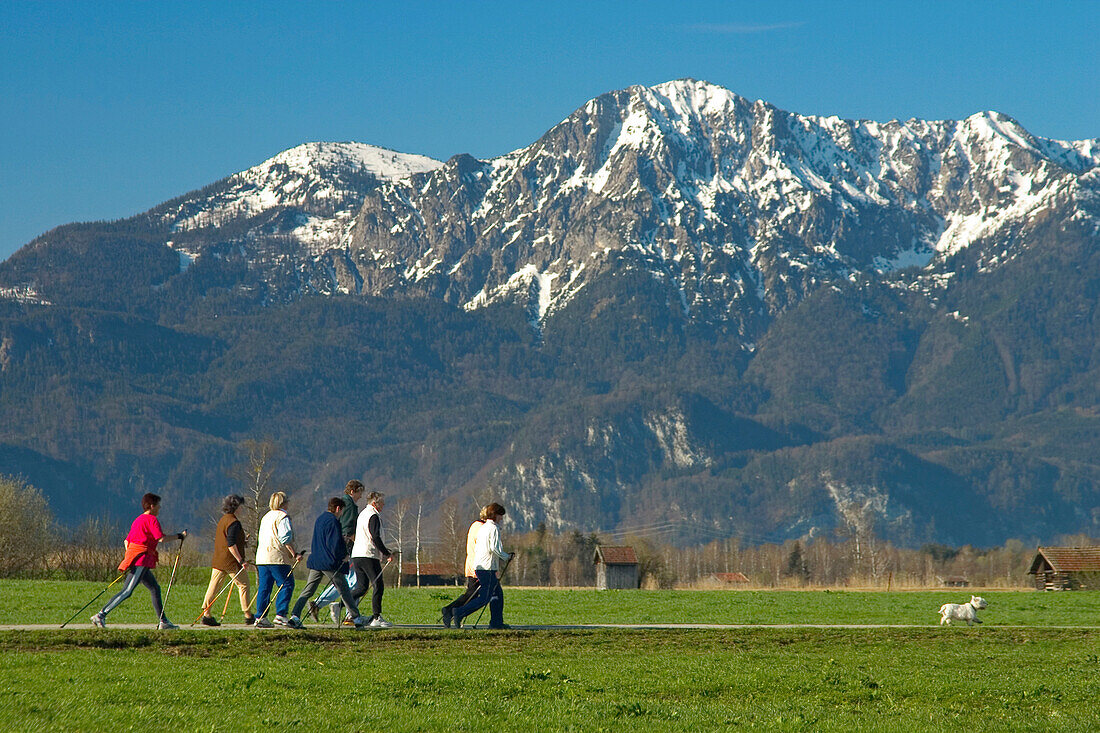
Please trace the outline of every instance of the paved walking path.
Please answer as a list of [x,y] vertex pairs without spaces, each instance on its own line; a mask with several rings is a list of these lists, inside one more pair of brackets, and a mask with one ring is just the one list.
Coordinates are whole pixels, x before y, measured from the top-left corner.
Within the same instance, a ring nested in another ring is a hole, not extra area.
[[[931,629],[940,628],[937,624],[757,624],[652,623],[648,624],[607,624],[511,625],[511,631],[548,631],[614,629],[665,630],[684,629],[707,630],[764,629]],[[195,626],[182,625],[180,630],[215,632],[226,630],[250,630],[260,633],[271,631],[289,632],[294,630],[278,627],[267,629],[228,623],[219,627]],[[986,627],[1002,629],[1058,630],[1100,630],[1100,626],[995,625],[986,623]],[[0,624],[0,631],[39,631],[60,630],[59,624]],[[395,624],[392,628],[396,630],[443,630],[441,624]],[[144,624],[110,623],[107,629],[142,630],[155,630],[155,624]],[[304,631],[332,631],[338,628],[330,624],[307,624]],[[89,623],[73,623],[66,626],[66,630],[91,630],[95,628]],[[362,633],[384,632],[386,629],[365,628],[358,630]],[[487,630],[487,626],[481,625],[476,630]],[[341,627],[349,631],[358,631],[350,627]],[[475,630],[471,625],[465,630]]]

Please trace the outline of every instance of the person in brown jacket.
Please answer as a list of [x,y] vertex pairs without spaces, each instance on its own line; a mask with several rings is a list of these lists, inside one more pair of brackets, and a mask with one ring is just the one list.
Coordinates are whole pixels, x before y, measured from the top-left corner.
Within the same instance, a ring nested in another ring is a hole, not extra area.
[[249,584],[247,570],[243,570],[248,566],[244,553],[246,544],[245,533],[242,525],[235,513],[244,502],[243,496],[229,495],[223,501],[223,515],[215,531],[215,546],[213,555],[211,580],[203,602],[203,612],[201,623],[208,626],[220,626],[220,622],[211,615],[211,607],[219,593],[219,588],[227,577],[237,586],[242,610],[245,616],[245,624],[250,625],[255,622],[255,617],[251,612],[249,601]]

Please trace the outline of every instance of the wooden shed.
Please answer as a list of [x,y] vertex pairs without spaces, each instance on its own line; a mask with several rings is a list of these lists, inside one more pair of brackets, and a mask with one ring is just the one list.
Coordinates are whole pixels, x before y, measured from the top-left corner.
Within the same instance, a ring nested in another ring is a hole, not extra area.
[[1100,546],[1088,547],[1039,547],[1028,574],[1035,575],[1035,587],[1040,590],[1059,590],[1100,589]]
[[404,586],[424,586],[455,585],[457,576],[451,565],[444,563],[433,563],[421,562],[419,568],[419,580],[417,573],[417,566],[415,562],[403,562],[401,568],[402,578],[400,583]]
[[937,579],[942,586],[947,587],[970,587],[970,580],[964,576],[958,575],[950,575],[941,577],[937,576]]
[[639,570],[637,557],[633,548],[629,546],[597,546],[594,555],[594,562],[597,568],[597,577],[596,586],[598,590],[617,589],[637,589],[639,585]]

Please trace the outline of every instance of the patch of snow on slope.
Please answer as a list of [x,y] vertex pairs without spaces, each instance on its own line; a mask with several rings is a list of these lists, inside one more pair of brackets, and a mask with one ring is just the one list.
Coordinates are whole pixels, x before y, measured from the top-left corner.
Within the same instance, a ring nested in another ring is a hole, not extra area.
[[[230,177],[227,189],[217,194],[199,211],[173,222],[173,230],[187,230],[217,226],[233,219],[250,217],[279,206],[304,206],[307,202],[329,200],[338,205],[348,199],[357,199],[357,192],[341,186],[341,176],[370,174],[384,181],[400,179],[416,173],[427,172],[443,166],[440,162],[425,156],[405,154],[361,143],[307,143],[283,152],[257,166]],[[330,241],[335,228],[325,225],[308,225],[303,236]],[[338,211],[336,218],[346,220],[352,215],[351,211]]]

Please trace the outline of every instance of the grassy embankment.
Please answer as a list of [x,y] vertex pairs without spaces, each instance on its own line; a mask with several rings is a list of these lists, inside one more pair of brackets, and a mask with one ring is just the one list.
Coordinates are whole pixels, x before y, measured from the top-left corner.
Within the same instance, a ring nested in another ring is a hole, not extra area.
[[[621,591],[565,590],[505,587],[506,620],[515,624],[689,623],[740,624],[938,624],[937,610],[942,603],[968,601],[971,589],[891,592],[830,591]],[[989,625],[1100,625],[1100,592],[1042,593],[1031,591],[975,591],[991,604],[979,616]],[[87,582],[0,580],[0,594],[7,602],[0,605],[0,624],[60,624],[108,584]],[[459,594],[456,588],[387,588],[383,615],[400,624],[429,624],[438,622],[440,607]],[[186,627],[200,612],[205,585],[174,585],[167,610],[170,619]],[[109,623],[150,623],[154,620],[147,590],[140,586],[131,598],[110,615]],[[74,620],[83,624],[119,588],[119,583]],[[225,621],[239,623],[243,616],[234,590]],[[167,586],[167,572],[160,570],[162,589]],[[225,604],[220,600],[214,611],[220,615]]]
[[[982,628],[938,628],[934,614],[937,604],[966,596],[959,593],[749,593],[547,591],[507,589],[509,620],[519,623],[629,622],[929,623],[920,629],[581,630],[545,632],[501,632],[425,630],[356,631],[314,627],[303,632],[234,629],[218,632],[88,631],[0,632],[0,721],[17,729],[86,730],[146,729],[329,730],[704,730],[743,725],[782,730],[1100,730],[1099,631],[1052,628],[1096,622],[1100,594],[983,593],[990,601]],[[103,585],[0,581],[4,604],[0,623],[61,621]],[[386,613],[398,622],[429,622],[448,591],[403,589],[387,595]],[[116,621],[149,621],[149,601],[143,589],[111,616]],[[202,597],[200,586],[180,586],[172,591],[177,620]],[[1005,624],[1044,625],[1042,629],[1004,629]]]

